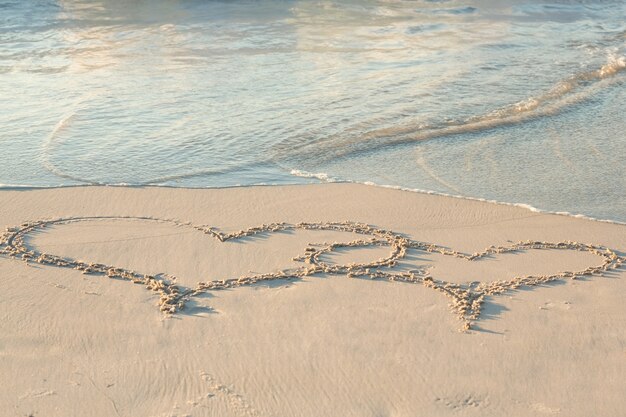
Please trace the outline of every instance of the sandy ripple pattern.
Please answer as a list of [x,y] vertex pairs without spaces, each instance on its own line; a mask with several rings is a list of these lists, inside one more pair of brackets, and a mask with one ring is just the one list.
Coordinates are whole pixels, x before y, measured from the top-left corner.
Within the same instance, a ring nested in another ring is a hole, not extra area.
[[[100,275],[141,285],[159,295],[158,306],[165,315],[172,315],[184,310],[186,304],[194,297],[211,292],[259,284],[265,282],[281,280],[292,281],[323,274],[346,276],[350,278],[394,281],[421,285],[444,294],[449,300],[450,309],[460,321],[460,331],[469,331],[480,316],[482,308],[488,297],[507,293],[522,287],[534,287],[552,282],[592,275],[602,275],[612,269],[618,269],[626,262],[626,258],[608,247],[571,241],[552,242],[538,241],[522,241],[506,246],[491,246],[480,252],[470,254],[452,250],[440,245],[413,240],[399,233],[356,222],[269,223],[226,234],[213,226],[193,224],[176,220],[149,217],[99,216],[95,217],[73,217],[26,222],[18,226],[8,227],[0,237],[0,256],[21,260],[27,263],[35,263],[77,270],[85,274]],[[169,274],[148,275],[117,266],[86,262],[41,252],[25,243],[25,239],[28,235],[51,226],[98,220],[135,220],[161,222],[194,229],[222,242],[244,238],[249,236],[303,230],[350,232],[363,237],[349,242],[319,243],[309,243],[303,254],[292,259],[304,263],[301,267],[219,280],[199,282],[194,289],[175,284],[176,278]],[[602,262],[578,271],[567,271],[544,275],[525,275],[497,281],[461,284],[435,279],[424,269],[405,271],[393,271],[394,267],[406,256],[408,250],[415,250],[455,257],[468,261],[475,261],[497,254],[549,249],[587,252],[597,256]],[[322,256],[346,248],[365,248],[374,246],[390,248],[388,256],[366,263],[333,264],[322,261]]]

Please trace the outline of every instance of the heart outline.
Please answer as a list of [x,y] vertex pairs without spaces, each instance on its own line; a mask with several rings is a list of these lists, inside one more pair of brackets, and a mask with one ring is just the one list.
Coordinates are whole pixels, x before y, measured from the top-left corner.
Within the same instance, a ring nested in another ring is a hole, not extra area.
[[[160,295],[159,304],[160,310],[168,315],[182,310],[191,298],[208,292],[253,285],[262,282],[277,280],[298,280],[317,274],[346,275],[351,278],[383,279],[423,285],[443,293],[451,300],[449,307],[462,322],[461,331],[469,331],[474,322],[478,320],[486,297],[502,294],[522,286],[531,287],[568,278],[573,279],[585,275],[601,275],[611,269],[616,269],[626,262],[626,257],[621,257],[613,250],[603,246],[566,241],[556,243],[541,241],[522,241],[506,246],[491,246],[480,252],[469,254],[448,249],[442,246],[413,240],[395,232],[356,222],[271,223],[225,234],[215,227],[182,222],[177,220],[137,216],[91,216],[87,217],[71,217],[27,222],[15,227],[7,227],[5,233],[0,236],[0,254],[25,261],[79,270],[84,274],[102,275],[141,284]],[[31,233],[49,226],[96,220],[133,220],[152,221],[193,228],[223,242],[263,233],[268,234],[291,230],[316,230],[349,232],[370,237],[369,240],[361,239],[340,243],[309,245],[302,255],[292,259],[311,265],[302,267],[215,281],[199,282],[195,289],[176,285],[171,279],[160,278],[109,265],[79,261],[41,252],[26,245],[23,239]],[[406,254],[409,249],[438,253],[471,261],[481,259],[493,254],[541,249],[574,250],[590,252],[604,259],[602,264],[574,272],[568,271],[545,275],[527,275],[501,281],[460,284],[434,279],[423,270],[394,273],[380,270],[383,268],[393,268]],[[391,246],[390,255],[373,262],[343,265],[331,264],[321,261],[320,257],[339,248],[357,248],[371,246]]]

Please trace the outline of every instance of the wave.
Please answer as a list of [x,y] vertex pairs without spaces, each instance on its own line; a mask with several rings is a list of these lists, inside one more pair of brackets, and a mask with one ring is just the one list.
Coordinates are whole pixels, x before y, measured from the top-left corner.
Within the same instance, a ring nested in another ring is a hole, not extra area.
[[329,182],[327,183],[338,182],[345,182],[330,176],[325,173],[312,173],[305,171],[294,169],[293,168],[290,172],[291,175],[304,178],[314,178],[318,179],[323,182]]
[[302,155],[309,159],[315,158],[320,163],[336,159],[374,151],[383,148],[416,143],[447,136],[476,133],[504,126],[515,125],[540,118],[557,115],[572,106],[581,103],[606,87],[623,81],[623,77],[619,76],[626,68],[626,56],[610,55],[606,63],[599,68],[579,73],[560,81],[547,92],[483,114],[465,119],[434,124],[422,124],[390,127],[372,130],[359,136],[334,135],[296,147],[284,142],[276,148],[277,158],[284,158],[295,152],[297,157]]

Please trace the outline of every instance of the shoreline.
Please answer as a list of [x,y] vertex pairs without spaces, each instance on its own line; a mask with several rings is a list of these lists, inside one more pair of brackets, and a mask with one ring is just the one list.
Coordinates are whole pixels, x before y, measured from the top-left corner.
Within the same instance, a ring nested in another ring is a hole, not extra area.
[[582,219],[605,223],[621,225],[626,225],[626,221],[596,218],[585,214],[578,214],[565,211],[554,211],[538,208],[526,203],[515,203],[476,197],[451,194],[437,191],[417,189],[406,187],[390,185],[378,184],[369,181],[361,182],[348,180],[330,179],[320,179],[319,175],[327,175],[319,173],[315,174],[306,173],[302,178],[315,178],[321,181],[316,183],[272,184],[265,184],[265,183],[245,185],[222,186],[208,187],[181,187],[169,185],[165,185],[151,184],[147,185],[137,184],[82,184],[47,186],[11,185],[0,184],[0,191],[21,191],[38,190],[92,187],[108,187],[138,189],[147,188],[184,189],[192,190],[233,189],[263,187],[302,187],[329,184],[354,184],[380,188],[397,190],[406,192],[447,197],[464,200],[482,202],[496,205],[517,207],[525,209],[531,212],[556,215]]

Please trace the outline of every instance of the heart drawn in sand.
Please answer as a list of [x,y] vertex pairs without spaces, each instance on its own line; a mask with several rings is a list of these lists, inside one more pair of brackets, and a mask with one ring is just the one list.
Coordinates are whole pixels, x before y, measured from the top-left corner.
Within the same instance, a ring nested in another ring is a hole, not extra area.
[[[610,269],[619,268],[626,260],[611,249],[601,246],[568,241],[554,243],[539,241],[525,241],[498,247],[492,246],[478,253],[468,254],[452,250],[442,246],[413,240],[395,232],[355,222],[278,223],[266,224],[231,233],[223,233],[213,227],[170,220],[146,217],[101,216],[97,217],[76,217],[28,222],[16,227],[10,227],[0,237],[0,254],[30,262],[78,270],[85,274],[103,275],[140,284],[160,295],[159,307],[166,314],[173,314],[183,309],[187,300],[208,292],[253,285],[258,283],[279,280],[299,280],[316,274],[345,275],[349,277],[396,281],[421,285],[441,292],[451,300],[450,307],[462,323],[462,330],[470,330],[472,322],[478,319],[486,297],[501,294],[523,286],[530,287],[568,278],[573,279],[582,275],[602,274]],[[178,285],[171,275],[159,274],[155,276],[139,273],[122,267],[81,261],[41,252],[25,243],[25,237],[50,226],[99,220],[135,220],[159,222],[194,229],[222,242],[238,240],[249,236],[299,230],[313,230],[349,232],[363,237],[346,243],[309,244],[303,254],[293,259],[304,264],[300,267],[215,281],[199,282],[194,288]],[[598,256],[603,262],[579,271],[568,271],[544,275],[525,275],[494,282],[474,282],[462,284],[435,279],[425,270],[393,271],[399,261],[405,258],[408,250],[436,253],[469,261],[474,261],[498,254],[543,249],[584,251]],[[335,264],[324,261],[325,256],[342,249],[372,248],[370,247],[389,247],[389,255],[380,259],[363,263]]]

